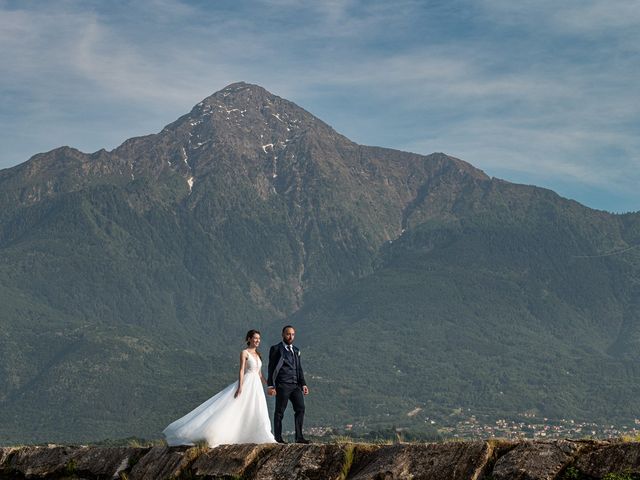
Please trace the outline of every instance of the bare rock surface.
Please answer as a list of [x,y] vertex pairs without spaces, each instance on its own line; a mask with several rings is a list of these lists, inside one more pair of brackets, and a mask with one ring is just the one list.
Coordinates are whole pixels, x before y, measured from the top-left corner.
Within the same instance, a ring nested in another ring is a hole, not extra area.
[[65,475],[71,473],[74,469],[74,456],[84,447],[72,446],[62,446],[34,447],[28,446],[19,448],[10,454],[1,467],[3,473],[12,474],[17,476],[21,475],[28,478],[48,478]]
[[520,444],[498,459],[493,469],[492,477],[496,480],[552,480],[572,461],[581,448],[581,444],[567,441],[556,441],[552,442],[528,442]]
[[191,472],[194,478],[221,479],[246,477],[248,468],[253,465],[260,459],[279,446],[268,444],[259,445],[253,444],[241,444],[239,445],[223,445],[212,449],[204,453],[197,458],[191,466]]
[[16,447],[0,447],[0,467],[4,464],[7,459],[9,455],[17,449]]
[[257,480],[299,479],[304,480],[336,480],[340,478],[345,458],[346,447],[334,444],[315,444],[309,445],[290,444],[280,445],[274,449],[258,463],[255,473],[250,478]]
[[356,446],[353,463],[348,478],[355,480],[375,479],[440,480],[475,480],[479,478],[491,453],[491,446],[485,442],[452,442],[427,444],[383,446],[379,447],[365,446]]
[[576,468],[583,473],[591,477],[599,479],[604,477],[608,473],[631,473],[640,474],[640,442],[631,442],[627,443],[620,443],[601,446],[600,448],[595,448],[580,456],[575,464]]
[[115,447],[99,448],[101,449],[87,447],[77,451],[73,456],[72,465],[75,474],[84,477],[93,478],[97,477],[104,478],[118,478],[122,472],[129,471],[139,460],[144,455],[149,451],[149,448]]
[[183,447],[152,447],[135,465],[128,476],[129,480],[153,480],[174,478],[178,478],[204,450],[197,447]]
[[640,475],[640,442],[555,440],[551,441],[510,441],[493,439],[486,441],[470,441],[418,444],[377,445],[371,444],[301,444],[225,445],[214,448],[198,447],[121,447],[43,446],[0,447],[0,480],[43,480],[47,479],[90,480],[220,480],[224,479],[263,480],[491,480],[565,480],[568,467],[582,479],[599,480],[612,473],[632,475]]

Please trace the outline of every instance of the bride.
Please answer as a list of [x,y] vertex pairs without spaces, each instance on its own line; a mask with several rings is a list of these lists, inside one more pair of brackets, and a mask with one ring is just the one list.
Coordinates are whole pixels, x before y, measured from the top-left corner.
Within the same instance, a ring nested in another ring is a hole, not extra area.
[[266,400],[262,385],[266,383],[261,371],[262,362],[260,354],[257,349],[260,343],[260,331],[250,329],[245,338],[248,347],[241,352],[240,359],[239,379],[181,418],[175,421],[165,428],[163,432],[169,446],[191,445],[204,440],[211,447],[223,444],[252,443],[275,443],[275,439],[271,432]]

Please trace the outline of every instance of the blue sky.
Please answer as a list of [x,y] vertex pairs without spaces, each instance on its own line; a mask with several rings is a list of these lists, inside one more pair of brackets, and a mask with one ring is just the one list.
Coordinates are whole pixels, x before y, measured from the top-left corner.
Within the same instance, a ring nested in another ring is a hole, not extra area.
[[464,159],[494,177],[546,187],[594,208],[620,212],[640,210],[640,3],[636,0],[542,0],[412,1],[307,0],[203,1],[156,0],[120,1],[0,1],[0,169],[16,165],[34,154],[66,144],[90,152],[103,148],[112,149],[129,137],[157,132],[205,97],[235,81],[253,82],[302,106],[354,141],[426,154],[439,151]]

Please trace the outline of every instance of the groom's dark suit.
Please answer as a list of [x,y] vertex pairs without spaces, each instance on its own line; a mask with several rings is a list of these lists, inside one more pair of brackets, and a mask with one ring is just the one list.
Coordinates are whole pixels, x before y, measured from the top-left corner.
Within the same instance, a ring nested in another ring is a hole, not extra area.
[[[284,341],[270,347],[267,385],[276,388],[276,404],[274,414],[274,435],[277,441],[282,441],[282,419],[289,400],[291,400],[294,410],[295,433],[296,441],[304,439],[302,431],[305,408],[302,387],[306,385],[300,359],[300,351],[296,346],[285,346]],[[287,350],[291,347],[292,351]]]

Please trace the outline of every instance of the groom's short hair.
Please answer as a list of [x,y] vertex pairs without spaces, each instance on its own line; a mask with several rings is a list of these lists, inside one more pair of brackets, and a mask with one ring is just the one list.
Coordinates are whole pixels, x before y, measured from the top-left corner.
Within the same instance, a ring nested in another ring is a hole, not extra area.
[[282,332],[284,334],[286,330],[290,328],[294,330],[295,332],[295,328],[291,325],[287,325],[283,327]]

